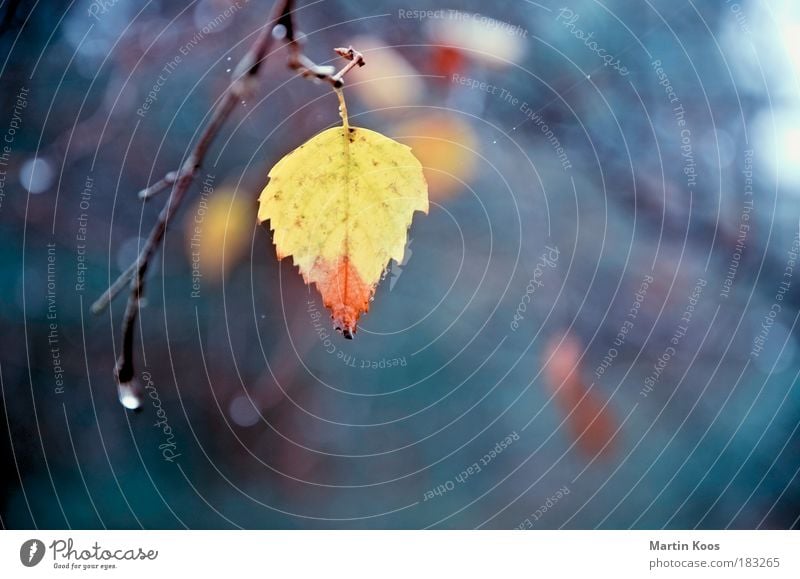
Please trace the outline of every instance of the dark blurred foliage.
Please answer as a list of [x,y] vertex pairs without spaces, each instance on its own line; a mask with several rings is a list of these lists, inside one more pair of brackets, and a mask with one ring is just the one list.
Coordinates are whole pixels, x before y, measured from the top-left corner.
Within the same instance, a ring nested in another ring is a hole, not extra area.
[[[405,264],[391,266],[354,341],[335,335],[315,291],[310,293],[288,259],[278,264],[267,228],[255,224],[256,200],[270,167],[289,150],[339,120],[331,88],[296,77],[286,68],[284,49],[270,57],[258,86],[222,133],[150,273],[139,332],[138,371],[150,394],[143,412],[129,413],[118,402],[112,375],[123,303],[94,318],[88,306],[131,261],[165,199],[142,203],[135,192],[179,166],[269,11],[270,1],[98,2],[4,2],[0,18],[2,139],[13,128],[0,205],[2,362],[2,523],[5,527],[214,528],[490,527],[579,528],[796,528],[800,514],[797,318],[798,284],[791,253],[798,235],[800,11],[789,2],[592,2],[548,2],[301,2],[297,17],[309,57],[335,64],[332,48],[353,43],[368,59],[346,90],[352,121],[411,144],[429,170],[432,212],[415,217]],[[603,54],[618,59],[625,71],[604,65]],[[686,125],[680,126],[673,107],[683,105]],[[461,10],[417,16],[412,10]]]

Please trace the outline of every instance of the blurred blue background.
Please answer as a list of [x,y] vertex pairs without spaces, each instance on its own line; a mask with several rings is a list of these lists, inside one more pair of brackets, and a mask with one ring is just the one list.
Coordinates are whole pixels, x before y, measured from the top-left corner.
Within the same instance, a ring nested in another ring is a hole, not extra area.
[[335,334],[317,293],[306,288],[290,260],[277,261],[268,228],[256,224],[256,202],[270,167],[288,151],[339,120],[331,87],[296,77],[286,66],[285,48],[269,56],[256,93],[242,102],[211,151],[149,274],[136,351],[138,378],[148,393],[141,413],[120,406],[113,378],[123,303],[96,317],[88,307],[135,257],[164,200],[140,201],[135,193],[179,166],[271,9],[269,0],[6,2],[1,7],[0,175],[2,456],[0,514],[5,528],[793,528],[800,518],[800,396],[798,392],[798,194],[800,190],[800,7],[791,1],[513,2],[299,2],[296,18],[310,58],[338,66],[333,47],[352,45],[364,52],[367,65],[346,78],[351,123],[380,131],[411,146],[426,168],[432,204],[429,216],[415,215],[403,264],[391,265],[353,342]]

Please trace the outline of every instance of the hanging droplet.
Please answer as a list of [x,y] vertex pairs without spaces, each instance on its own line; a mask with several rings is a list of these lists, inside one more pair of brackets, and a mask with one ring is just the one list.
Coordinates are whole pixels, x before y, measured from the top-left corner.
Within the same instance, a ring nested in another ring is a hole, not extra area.
[[286,27],[282,24],[278,24],[273,27],[272,34],[274,39],[279,40],[283,40],[286,36],[287,31]]
[[139,382],[135,378],[133,381],[118,384],[118,395],[120,403],[126,408],[130,410],[137,410],[141,409],[144,396],[143,390]]

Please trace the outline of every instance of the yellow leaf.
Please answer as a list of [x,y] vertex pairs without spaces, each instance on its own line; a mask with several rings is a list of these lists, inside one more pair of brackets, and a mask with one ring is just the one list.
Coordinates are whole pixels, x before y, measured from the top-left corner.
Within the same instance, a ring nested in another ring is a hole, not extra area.
[[261,194],[258,221],[269,220],[278,257],[292,256],[307,284],[314,283],[332,314],[336,328],[351,339],[359,316],[367,311],[376,287],[390,260],[402,262],[408,229],[415,211],[428,212],[427,186],[420,163],[406,146],[369,129],[350,127],[331,128],[317,135],[279,161],[269,173],[269,182]]

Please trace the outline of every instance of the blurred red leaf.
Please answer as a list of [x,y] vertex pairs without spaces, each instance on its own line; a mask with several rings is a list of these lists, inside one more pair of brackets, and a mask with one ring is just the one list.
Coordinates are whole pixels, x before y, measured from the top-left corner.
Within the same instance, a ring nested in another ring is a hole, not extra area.
[[463,52],[459,49],[454,47],[442,45],[433,47],[433,55],[430,64],[433,74],[442,76],[444,83],[448,84],[452,82],[451,77],[454,74],[459,72],[464,69],[465,59]]
[[567,426],[578,450],[587,457],[593,458],[610,454],[613,450],[613,438],[618,427],[617,422],[607,404],[598,394],[597,387],[593,384],[587,387],[581,376],[582,372],[580,361],[582,346],[578,339],[568,333],[563,339],[560,335],[552,338],[545,351],[545,373],[555,397],[556,403],[565,416]]

